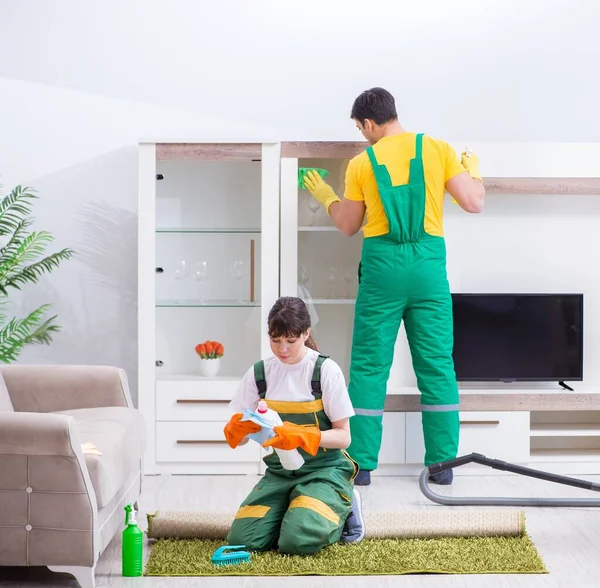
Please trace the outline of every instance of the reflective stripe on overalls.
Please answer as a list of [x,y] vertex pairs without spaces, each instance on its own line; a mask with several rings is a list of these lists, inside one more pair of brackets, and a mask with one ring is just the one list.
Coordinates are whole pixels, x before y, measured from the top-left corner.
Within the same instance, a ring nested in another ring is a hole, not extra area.
[[[243,544],[249,549],[259,551],[278,547],[281,552],[308,554],[317,552],[325,546],[339,541],[344,523],[350,511],[352,502],[352,482],[358,470],[357,466],[346,453],[338,449],[320,449],[314,457],[303,450],[299,450],[305,462],[299,470],[291,471],[283,469],[275,451],[264,458],[267,469],[264,477],[241,505],[227,539],[229,544]],[[255,376],[259,397],[266,400],[269,407],[277,412],[282,420],[305,426],[318,426],[321,431],[331,430],[332,425],[324,411],[321,387],[321,366],[327,357],[319,355],[312,374],[311,385],[314,400],[306,402],[296,402],[268,400],[263,361],[254,365]]]
[[393,186],[386,165],[379,165],[372,147],[367,150],[389,226],[389,232],[385,235],[364,239],[359,275],[359,289],[355,312],[349,391],[356,414],[351,420],[352,443],[349,452],[363,470],[377,469],[382,433],[382,420],[388,380],[398,332],[403,319],[421,398],[422,422],[426,450],[424,460],[426,465],[456,457],[459,437],[459,398],[452,355],[453,343],[452,303],[446,272],[446,251],[444,238],[430,235],[424,231],[426,192],[422,154],[422,137],[420,133],[416,138],[415,157],[410,162],[409,184]]

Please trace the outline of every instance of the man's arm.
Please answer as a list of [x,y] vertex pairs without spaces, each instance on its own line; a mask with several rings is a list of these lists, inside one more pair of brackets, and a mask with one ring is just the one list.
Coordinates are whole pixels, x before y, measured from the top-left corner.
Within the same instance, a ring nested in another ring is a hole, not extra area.
[[452,178],[446,182],[446,189],[464,211],[471,213],[480,213],[483,209],[484,205],[485,189],[482,181],[472,177],[469,172],[463,172]]
[[363,222],[366,208],[365,207],[364,201],[353,201],[344,198],[331,204],[328,212],[331,217],[334,224],[340,232],[347,236],[353,236],[361,229]]
[[304,178],[304,184],[316,200],[318,200],[325,208],[337,229],[345,235],[352,236],[360,230],[363,222],[366,208],[365,207],[364,201],[357,201],[346,199],[340,199],[335,193],[332,187],[326,183],[324,181],[319,174],[313,171],[309,171]]
[[479,158],[472,152],[468,155],[464,152],[459,163],[454,151],[447,145],[446,171],[452,175],[447,180],[445,184],[447,190],[461,208],[467,212],[472,213],[479,213],[483,210],[485,193],[485,189],[481,175],[479,171]]

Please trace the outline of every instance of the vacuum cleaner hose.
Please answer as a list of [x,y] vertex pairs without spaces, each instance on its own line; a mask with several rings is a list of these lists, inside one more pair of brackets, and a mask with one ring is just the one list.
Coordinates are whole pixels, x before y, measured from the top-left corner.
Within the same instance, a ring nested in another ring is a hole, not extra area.
[[559,475],[509,463],[501,460],[493,459],[476,453],[454,459],[430,465],[424,469],[419,478],[419,485],[423,494],[432,501],[440,504],[462,506],[489,506],[493,505],[504,506],[550,506],[573,507],[600,507],[600,499],[584,498],[555,498],[495,497],[461,497],[445,496],[435,493],[428,485],[429,475],[471,463],[476,463],[500,470],[565,485],[593,491],[600,492],[600,484],[593,482]]

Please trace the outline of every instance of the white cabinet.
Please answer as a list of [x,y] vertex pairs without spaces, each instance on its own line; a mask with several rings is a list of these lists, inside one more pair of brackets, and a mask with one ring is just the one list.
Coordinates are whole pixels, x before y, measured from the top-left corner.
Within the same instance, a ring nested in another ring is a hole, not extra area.
[[[259,473],[259,448],[254,443],[233,451],[224,443],[223,428],[230,416],[227,406],[242,376],[260,356],[268,355],[269,349],[265,328],[267,314],[279,293],[279,144],[143,143],[139,149],[139,308],[138,325],[139,347],[139,405],[146,419],[149,441],[145,462],[145,473]],[[224,354],[220,359],[202,360],[194,349],[204,341],[216,341],[224,346]],[[220,368],[215,375],[204,377],[202,367],[209,361]]]
[[[313,333],[321,351],[339,363],[348,381],[362,234],[349,238],[338,232],[325,212],[298,183],[299,167],[316,167],[328,170],[327,181],[342,195],[347,161],[366,147],[364,143],[338,142],[286,142],[278,143],[142,143],[139,148],[138,396],[148,429],[148,448],[145,460],[145,473],[259,473],[261,450],[251,444],[234,452],[223,442],[222,429],[230,415],[227,405],[244,373],[257,359],[270,355],[266,326],[268,310],[280,295],[298,295],[307,302],[313,322]],[[505,272],[488,272],[488,282],[481,282],[481,262],[467,267],[474,242],[482,242],[489,229],[505,235],[506,209],[494,217],[506,196],[512,225],[527,221],[520,212],[537,214],[543,198],[554,199],[556,226],[562,226],[559,197],[568,193],[571,203],[600,193],[600,182],[594,178],[600,146],[518,145],[481,144],[473,146],[481,158],[491,206],[486,226],[448,204],[449,273],[453,290],[496,290],[506,286]],[[501,412],[462,413],[460,454],[478,452],[510,461],[564,465],[564,473],[593,473],[600,458],[600,414]],[[424,454],[420,413],[385,413],[379,474],[414,474],[420,469]],[[388,383],[390,389],[416,386],[405,336],[401,330]],[[195,345],[206,340],[222,342],[225,350],[217,376],[202,377]],[[516,256],[524,246],[547,257],[548,246],[536,240],[524,243],[515,239]],[[537,273],[529,283],[524,271],[515,287],[530,290],[540,288]],[[464,255],[460,239],[466,229],[481,231],[466,238]],[[554,291],[562,284],[549,281],[544,287]],[[596,307],[593,297],[588,297],[590,314]],[[505,249],[500,247],[505,263],[510,264]],[[551,244],[555,242],[555,230],[551,227]]]
[[[526,463],[529,459],[529,426],[530,413],[522,411],[516,412],[460,412],[460,433],[458,455],[460,456],[472,453],[479,453],[489,457],[515,463]],[[420,413],[407,413],[406,418],[406,462],[413,464],[422,464],[425,450],[424,445]],[[481,466],[469,465],[457,468],[456,473],[467,473]]]

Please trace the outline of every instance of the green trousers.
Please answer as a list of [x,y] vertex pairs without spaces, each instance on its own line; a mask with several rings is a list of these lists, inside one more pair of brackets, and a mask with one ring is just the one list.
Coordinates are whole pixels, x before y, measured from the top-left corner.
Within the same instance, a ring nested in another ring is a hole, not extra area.
[[265,475],[255,487],[239,508],[227,538],[229,545],[245,545],[250,551],[263,551],[275,548],[285,554],[315,554],[323,548],[340,540],[343,527],[352,507],[352,478],[355,468],[349,460],[344,467],[321,465],[314,468],[304,466],[295,472],[267,469]]
[[368,150],[390,228],[389,234],[379,237],[365,238],[361,260],[359,290],[356,304],[350,373],[349,392],[356,414],[351,420],[352,444],[348,452],[363,470],[373,470],[377,468],[382,435],[382,419],[389,375],[400,325],[404,322],[414,369],[422,399],[421,403],[426,465],[456,457],[459,438],[459,397],[452,355],[453,345],[452,302],[446,272],[446,251],[444,238],[425,234],[424,225],[426,191],[421,151],[422,135],[417,135],[415,158],[411,160],[409,185],[393,186],[386,168],[378,164],[372,148]]

